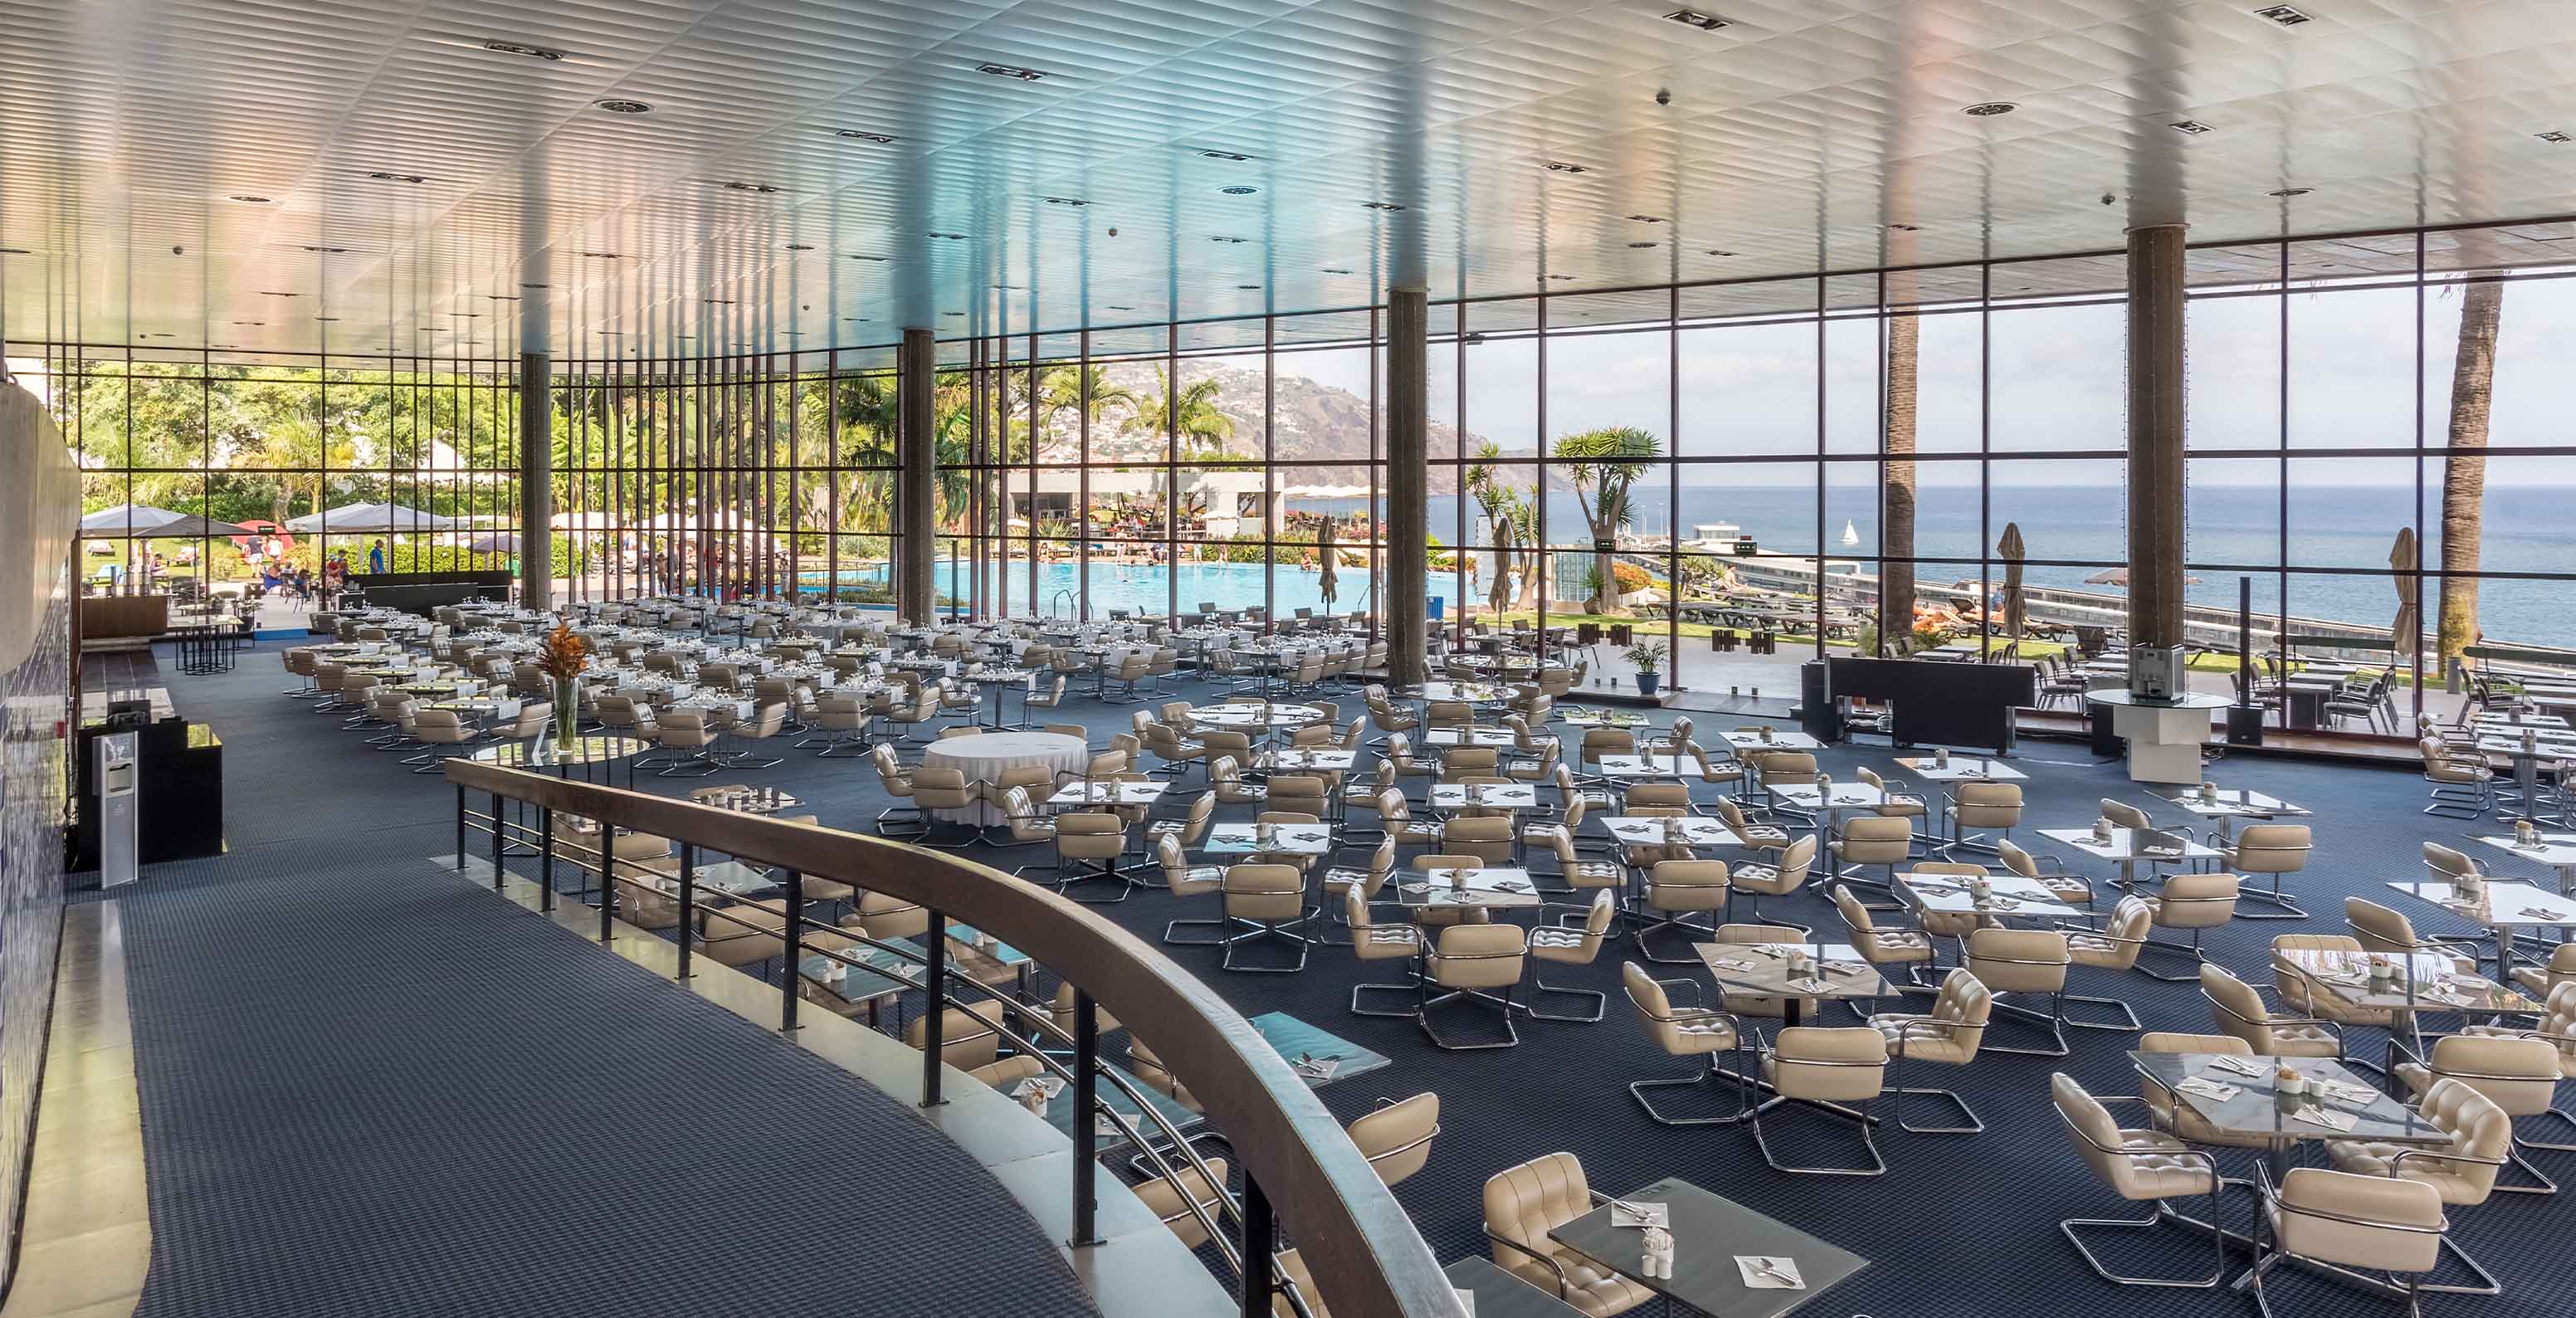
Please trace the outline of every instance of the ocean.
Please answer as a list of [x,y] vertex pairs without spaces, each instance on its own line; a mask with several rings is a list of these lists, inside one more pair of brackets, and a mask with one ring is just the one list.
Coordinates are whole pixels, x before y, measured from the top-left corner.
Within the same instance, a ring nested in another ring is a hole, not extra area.
[[[2031,566],[2024,575],[2031,584],[2116,592],[2116,587],[2084,587],[2084,577],[2126,561],[2124,494],[2119,485],[1996,485],[1983,521],[1976,487],[1925,486],[1918,499],[1917,555],[1972,559],[2009,521],[2019,523],[2031,560],[2073,560],[2085,566]],[[2384,575],[2397,529],[2416,521],[2416,491],[2399,486],[2293,486],[2287,562],[2316,570],[2287,576],[2291,615],[2383,627],[2397,609],[2393,581]],[[2276,488],[2201,484],[2190,491],[2186,540],[2196,582],[2186,588],[2191,602],[2232,607],[2239,575],[2251,576],[2256,610],[2272,613],[2280,604],[2281,512]],[[2481,550],[2486,572],[2576,571],[2576,520],[2567,515],[2576,489],[2535,485],[2490,485]],[[1699,523],[1731,522],[1767,550],[1803,555],[1815,552],[1817,535],[1814,486],[1683,486],[1683,535]],[[2486,581],[2481,588],[2481,628],[2493,641],[2576,647],[2576,582]],[[1879,527],[1873,486],[1827,487],[1827,557],[1863,558],[1875,550]],[[1183,563],[1179,597],[1184,610],[1205,599],[1230,609],[1263,602],[1263,570],[1259,565]],[[1159,610],[1167,599],[1162,566],[1096,564],[1090,569],[1094,606]],[[1269,587],[1278,610],[1323,607],[1313,570],[1283,569]],[[1571,492],[1549,494],[1547,538],[1559,544],[1583,543],[1582,518]],[[1643,533],[1664,534],[1672,523],[1670,490],[1638,489],[1632,526]],[[1046,563],[1039,568],[1040,611],[1078,581],[1074,564]],[[1444,544],[1458,542],[1458,499],[1447,495],[1430,502],[1431,534]],[[2424,493],[2424,560],[2439,564],[2438,486]],[[1368,608],[1365,572],[1343,572],[1337,609]],[[1928,582],[1974,579],[1976,566],[1924,564],[1918,574]],[[1299,510],[1350,513],[1362,508],[1362,500],[1299,499]],[[942,564],[941,589],[964,595],[965,566]],[[1021,563],[1010,581],[1014,609],[1025,607],[1027,567]],[[1454,579],[1434,576],[1432,594],[1454,595]],[[1841,544],[1847,521],[1858,544]],[[2438,586],[2426,582],[2428,613]]]

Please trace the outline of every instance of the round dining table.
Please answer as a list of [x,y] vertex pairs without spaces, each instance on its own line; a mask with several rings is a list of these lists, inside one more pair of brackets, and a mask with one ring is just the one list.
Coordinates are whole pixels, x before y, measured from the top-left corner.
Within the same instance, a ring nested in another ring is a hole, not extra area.
[[[1088,767],[1091,754],[1086,740],[1068,735],[1042,732],[1006,731],[942,739],[923,748],[922,768],[955,768],[971,784],[996,782],[1004,769],[1043,766],[1054,772],[1079,773]],[[934,811],[937,818],[982,826],[1007,823],[1007,816],[993,803],[981,799],[965,809]]]

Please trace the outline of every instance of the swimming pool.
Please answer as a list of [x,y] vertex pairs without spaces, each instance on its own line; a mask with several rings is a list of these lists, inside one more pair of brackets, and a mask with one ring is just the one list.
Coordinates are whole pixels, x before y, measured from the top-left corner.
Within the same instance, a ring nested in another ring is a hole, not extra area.
[[[1268,605],[1284,616],[1301,607],[1324,611],[1317,570],[1281,565],[1274,574],[1262,564],[1184,562],[1178,566],[1177,601],[1183,614],[1205,601],[1227,610],[1265,605],[1265,581],[1276,589]],[[1173,601],[1168,565],[1095,563],[1090,568],[1091,607],[1094,615],[1115,608],[1162,614]],[[1038,564],[1035,613],[1073,612],[1073,605],[1058,598],[1059,592],[1079,594],[1080,568],[1070,561]],[[1366,571],[1348,566],[1338,573],[1339,600],[1331,607],[1339,611],[1366,610],[1369,591]],[[973,563],[952,558],[940,560],[935,570],[940,593],[962,599],[971,594]],[[1007,565],[1009,612],[1031,612],[1029,564],[1024,561]],[[842,570],[842,584],[887,583],[888,568],[881,566]],[[999,598],[1006,569],[1002,564],[987,564],[987,589],[991,597]],[[826,578],[824,572],[801,573],[803,584],[819,589]]]

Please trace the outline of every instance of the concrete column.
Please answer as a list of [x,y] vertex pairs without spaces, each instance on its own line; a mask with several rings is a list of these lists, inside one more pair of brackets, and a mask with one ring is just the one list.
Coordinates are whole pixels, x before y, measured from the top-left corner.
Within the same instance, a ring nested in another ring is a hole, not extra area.
[[2131,229],[2127,243],[2128,319],[2128,630],[2131,644],[2163,647],[2183,645],[2185,496],[2184,427],[2184,225],[2172,224]]
[[935,536],[936,437],[933,405],[936,365],[933,333],[927,328],[904,329],[897,358],[899,479],[897,521],[900,537],[896,553],[897,609],[906,622],[927,623],[936,613]]
[[551,520],[553,509],[551,470],[552,413],[550,398],[550,355],[539,351],[521,354],[519,385],[519,464],[522,495],[519,538],[522,606],[540,610],[550,608],[553,567]]
[[1427,342],[1427,291],[1420,286],[1390,289],[1388,318],[1387,383],[1386,578],[1380,604],[1389,645],[1388,671],[1392,685],[1420,682],[1425,673],[1428,529]]

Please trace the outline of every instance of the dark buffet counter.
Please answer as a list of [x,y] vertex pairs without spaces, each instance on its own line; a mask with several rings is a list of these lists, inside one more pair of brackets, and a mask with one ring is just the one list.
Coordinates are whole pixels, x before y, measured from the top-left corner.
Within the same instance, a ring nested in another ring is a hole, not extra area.
[[2037,703],[2036,666],[2022,663],[1974,663],[1852,657],[1838,657],[1802,666],[1802,706],[1805,731],[1827,742],[1843,739],[1842,700],[1862,699],[1891,708],[1891,736],[1901,744],[1984,748],[2007,754],[2014,743],[2014,709]]
[[[221,854],[224,849],[222,742],[209,725],[172,717],[160,718],[131,729],[138,734],[139,861],[146,864]],[[96,871],[99,856],[98,803],[95,775],[97,737],[110,731],[104,709],[94,700],[85,700],[84,716],[74,739],[76,811],[71,870]],[[170,709],[166,693],[155,688],[151,706],[156,714]]]

